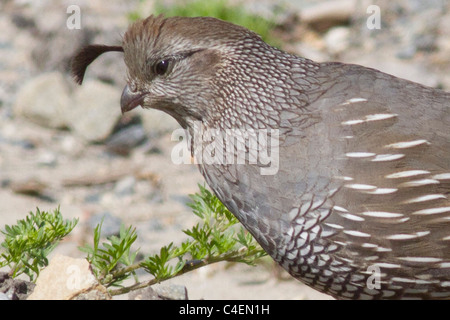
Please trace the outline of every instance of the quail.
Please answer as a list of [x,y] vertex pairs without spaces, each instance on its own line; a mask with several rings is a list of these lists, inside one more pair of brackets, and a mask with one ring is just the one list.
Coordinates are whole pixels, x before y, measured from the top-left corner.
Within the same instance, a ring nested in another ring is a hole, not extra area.
[[[450,93],[411,82],[370,68],[335,62],[319,63],[283,51],[267,44],[256,34],[243,27],[210,17],[175,17],[151,16],[130,25],[120,46],[92,45],[85,47],[74,56],[71,69],[75,79],[80,85],[88,65],[105,51],[123,51],[127,72],[127,84],[120,98],[123,113],[137,107],[159,109],[174,117],[192,138],[190,146],[193,157],[204,156],[197,164],[209,187],[255,238],[272,258],[294,277],[317,290],[339,299],[450,299],[450,99]],[[227,161],[204,161],[219,154],[220,146],[234,152]],[[233,139],[204,139],[207,132],[230,134]],[[207,147],[216,142],[213,152]],[[245,150],[240,158],[238,151]]]

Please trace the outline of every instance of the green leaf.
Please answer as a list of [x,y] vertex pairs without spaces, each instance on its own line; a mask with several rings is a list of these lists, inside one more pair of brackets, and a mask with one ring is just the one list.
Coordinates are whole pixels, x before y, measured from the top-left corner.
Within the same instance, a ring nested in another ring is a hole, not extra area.
[[129,276],[132,272],[120,272],[116,273],[116,277],[113,277],[109,274],[119,267],[132,265],[139,251],[131,252],[131,247],[137,238],[136,229],[131,227],[126,228],[123,224],[120,227],[119,236],[111,236],[106,239],[109,242],[104,242],[100,245],[101,231],[103,221],[95,227],[94,234],[94,240],[93,247],[87,244],[79,249],[88,254],[87,260],[89,261],[93,268],[93,272],[102,283],[106,285],[118,285],[121,281]]
[[108,237],[107,242],[100,243],[101,223],[94,232],[94,243],[92,248],[88,245],[80,249],[88,254],[88,259],[91,263],[96,274],[103,284],[107,286],[117,285],[124,279],[132,275],[137,279],[135,272],[138,268],[142,268],[155,277],[146,283],[137,283],[132,286],[110,291],[111,294],[121,294],[133,289],[139,288],[169,279],[209,264],[221,261],[240,262],[252,265],[258,259],[266,254],[253,238],[238,222],[232,213],[205,187],[199,185],[199,192],[190,196],[191,200],[189,204],[195,214],[199,217],[200,221],[190,229],[182,230],[189,237],[178,246],[173,243],[160,248],[159,252],[148,256],[142,261],[138,263],[133,263],[138,253],[130,250],[131,245],[136,239],[136,231],[131,227],[121,226],[119,236]]
[[1,255],[3,260],[0,264],[0,266],[10,266],[11,270],[10,274],[14,277],[24,273],[29,276],[31,282],[38,276],[41,269],[48,265],[48,261],[47,256],[56,246],[61,239],[71,232],[78,222],[78,219],[68,220],[64,220],[58,206],[58,208],[51,213],[43,211],[42,212],[37,208],[35,213],[31,212],[23,219],[17,221],[16,225],[5,225],[4,230],[0,231],[4,234],[5,238],[1,245],[4,251]]

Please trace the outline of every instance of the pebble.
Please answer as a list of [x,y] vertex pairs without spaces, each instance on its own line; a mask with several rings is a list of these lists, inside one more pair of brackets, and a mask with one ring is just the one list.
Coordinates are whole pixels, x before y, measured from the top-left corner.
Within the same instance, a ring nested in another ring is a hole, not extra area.
[[186,287],[182,285],[163,285],[157,284],[150,287],[143,288],[132,292],[128,294],[129,300],[188,300],[188,295]]
[[329,53],[333,55],[337,55],[342,53],[349,48],[350,29],[348,27],[344,27],[334,27],[327,31],[324,37],[326,48]]
[[133,194],[135,190],[136,180],[134,176],[128,176],[123,178],[116,182],[114,189],[115,194],[120,197],[132,195]]
[[99,202],[101,199],[101,194],[93,190],[87,194],[84,199],[84,202],[89,203],[99,203]]
[[117,154],[124,155],[128,155],[131,150],[142,143],[146,140],[146,133],[144,129],[141,124],[137,124],[123,128],[114,134],[109,138],[105,144],[108,150],[109,151]]
[[104,212],[98,213],[89,218],[88,222],[88,226],[93,230],[102,222],[101,233],[102,237],[107,237],[119,234],[122,221],[121,219],[113,215],[108,211]]
[[61,151],[66,154],[73,157],[77,157],[81,155],[85,147],[85,145],[81,139],[77,139],[72,135],[64,135],[59,141],[59,146]]
[[37,164],[44,166],[52,167],[56,166],[57,162],[57,157],[55,153],[49,151],[45,151],[38,155],[38,156],[36,160]]
[[1,293],[0,291],[0,300],[11,300],[9,296],[4,293]]
[[155,285],[154,288],[158,295],[159,296],[166,300],[188,300],[188,296],[186,287],[183,285]]
[[25,300],[35,287],[35,284],[31,282],[11,277],[8,273],[4,272],[0,272],[0,300]]
[[349,20],[354,12],[357,2],[356,0],[336,0],[316,2],[313,3],[308,6],[304,5],[303,1],[296,0],[291,2],[291,6],[297,7],[299,9],[300,15],[302,21],[321,31],[322,31],[334,26],[339,25]]

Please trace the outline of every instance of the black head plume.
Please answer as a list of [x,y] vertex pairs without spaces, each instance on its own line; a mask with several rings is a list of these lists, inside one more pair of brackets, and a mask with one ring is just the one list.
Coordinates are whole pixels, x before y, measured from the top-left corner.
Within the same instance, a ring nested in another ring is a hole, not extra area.
[[74,79],[77,83],[81,85],[83,80],[86,69],[98,56],[106,52],[110,51],[114,51],[123,52],[123,48],[120,46],[95,45],[90,45],[81,49],[73,58],[71,64],[71,72]]

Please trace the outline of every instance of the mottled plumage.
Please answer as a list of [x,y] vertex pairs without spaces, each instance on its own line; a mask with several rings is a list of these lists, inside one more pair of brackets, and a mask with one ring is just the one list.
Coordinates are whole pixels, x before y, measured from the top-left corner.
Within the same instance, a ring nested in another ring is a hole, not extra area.
[[[319,63],[284,52],[270,46],[254,33],[244,28],[212,18],[167,18],[151,16],[130,26],[124,36],[122,46],[128,71],[128,84],[122,95],[122,110],[127,111],[137,106],[160,109],[171,115],[195,137],[195,128],[229,130],[277,132],[279,161],[275,161],[277,171],[269,175],[260,173],[267,164],[251,163],[199,164],[199,168],[212,190],[254,236],[266,251],[293,276],[314,288],[338,298],[351,299],[450,298],[450,288],[450,94],[391,76],[373,69],[339,63]],[[101,53],[95,52],[87,59],[76,59],[73,68],[77,81],[81,82],[86,66]],[[195,156],[208,152],[207,148],[195,148],[211,143],[194,139],[192,151]],[[251,154],[253,146],[247,143],[244,150]],[[89,47],[79,55],[89,54]]]

